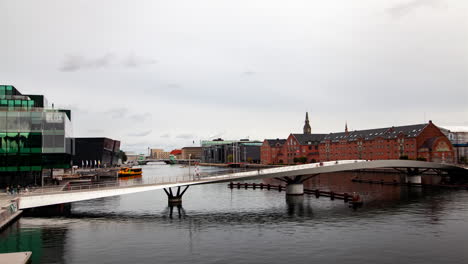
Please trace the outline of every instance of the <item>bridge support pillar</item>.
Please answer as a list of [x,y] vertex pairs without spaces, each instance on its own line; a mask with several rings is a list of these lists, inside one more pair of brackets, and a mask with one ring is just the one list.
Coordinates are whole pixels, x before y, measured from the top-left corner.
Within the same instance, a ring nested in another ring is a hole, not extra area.
[[419,184],[423,183],[422,182],[422,179],[420,175],[417,175],[413,176],[406,176],[406,183]]
[[304,187],[303,183],[288,183],[286,187],[286,194],[289,195],[303,195],[304,193]]
[[185,193],[189,186],[185,186],[185,187],[182,192],[181,190],[181,186],[177,187],[177,193],[173,192],[172,188],[164,188],[164,190],[168,197],[168,205],[171,206],[180,206],[182,203],[182,197],[184,193]]

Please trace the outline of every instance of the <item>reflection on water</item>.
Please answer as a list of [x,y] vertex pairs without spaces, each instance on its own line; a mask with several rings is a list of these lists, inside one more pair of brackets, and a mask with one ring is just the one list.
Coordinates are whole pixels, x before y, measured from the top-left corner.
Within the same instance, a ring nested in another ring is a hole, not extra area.
[[[216,184],[193,186],[184,194],[182,206],[168,207],[166,194],[162,191],[156,191],[85,201],[73,204],[71,216],[42,218],[34,217],[24,217],[0,234],[0,252],[32,250],[34,263],[241,263],[319,262],[324,263],[393,263],[397,261],[408,263],[465,263],[465,247],[468,211],[468,191],[446,191],[355,183],[351,182],[356,173],[339,173],[318,176],[307,182],[306,188],[317,188],[339,192],[359,191],[364,197],[365,205],[356,211],[351,209],[341,200],[332,201],[325,197],[316,198],[312,195],[285,197],[284,192],[261,190],[229,189],[226,184]],[[180,176],[187,172],[187,168],[164,165],[145,165],[142,181],[152,177]],[[398,177],[393,174],[380,174],[376,175],[368,174],[360,176],[376,179]],[[215,173],[216,168],[202,168]],[[265,183],[278,183],[267,179]]]

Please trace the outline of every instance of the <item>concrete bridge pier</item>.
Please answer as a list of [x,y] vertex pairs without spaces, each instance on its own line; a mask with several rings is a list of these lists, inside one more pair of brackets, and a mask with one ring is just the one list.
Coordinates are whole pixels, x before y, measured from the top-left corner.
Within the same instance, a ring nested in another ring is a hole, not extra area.
[[168,197],[168,205],[172,207],[175,206],[180,206],[182,203],[182,197],[184,193],[185,193],[189,186],[187,185],[181,192],[181,186],[178,186],[177,189],[177,193],[173,192],[172,188],[164,188],[164,190]]
[[409,176],[406,176],[406,183],[419,184],[423,183],[422,182],[422,178],[421,175],[413,175]]
[[304,193],[304,184],[302,183],[289,183],[291,184],[287,184],[286,189],[286,194],[289,195],[303,195]]
[[303,195],[304,193],[304,185],[303,183],[307,180],[318,175],[319,174],[315,174],[311,175],[302,175],[296,176],[292,178],[287,176],[280,178],[274,178],[281,181],[282,181],[286,183],[286,195],[296,195],[294,196]]

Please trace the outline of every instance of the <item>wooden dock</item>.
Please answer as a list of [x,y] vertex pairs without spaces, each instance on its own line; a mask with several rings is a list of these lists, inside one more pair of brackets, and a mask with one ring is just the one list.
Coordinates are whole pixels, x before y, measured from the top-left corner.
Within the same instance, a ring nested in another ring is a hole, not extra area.
[[464,189],[468,190],[468,185],[466,184],[435,184],[413,183],[409,183],[399,182],[395,180],[390,182],[382,180],[372,180],[360,179],[356,178],[351,180],[353,181],[352,182],[362,183],[375,184],[385,185],[402,186],[404,186],[425,187],[434,188],[457,189]]
[[[241,183],[237,182],[237,183],[230,182],[228,185],[228,188],[233,189],[235,188],[240,189],[248,189],[273,190],[277,190],[280,192],[286,189],[286,187],[281,185],[277,185],[258,183]],[[317,198],[322,197],[328,197],[332,200],[338,199],[340,200],[344,200],[344,202],[348,202],[352,200],[352,195],[347,193],[339,193],[331,191],[327,191],[316,189],[304,189],[305,194],[313,195]]]

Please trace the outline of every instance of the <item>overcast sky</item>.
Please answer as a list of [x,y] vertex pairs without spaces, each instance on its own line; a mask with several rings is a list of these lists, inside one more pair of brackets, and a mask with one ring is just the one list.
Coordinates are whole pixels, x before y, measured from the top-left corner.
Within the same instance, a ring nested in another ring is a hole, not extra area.
[[56,106],[73,110],[73,130],[76,137],[107,137],[122,140],[122,149],[143,152],[148,147],[171,149],[196,144],[201,140],[214,138],[239,139],[285,138],[292,132],[301,133],[306,110],[309,114],[313,133],[343,132],[346,120],[351,130],[420,123],[431,119],[436,125],[462,129],[468,128],[468,1],[462,0],[225,0],[107,1],[96,0],[84,1],[34,1],[0,0],[0,83],[15,85],[22,93],[43,94]]

